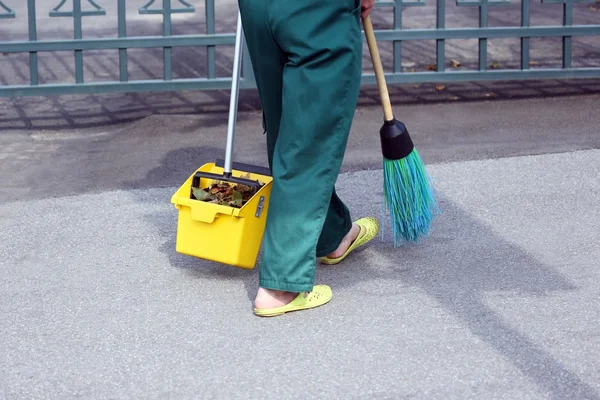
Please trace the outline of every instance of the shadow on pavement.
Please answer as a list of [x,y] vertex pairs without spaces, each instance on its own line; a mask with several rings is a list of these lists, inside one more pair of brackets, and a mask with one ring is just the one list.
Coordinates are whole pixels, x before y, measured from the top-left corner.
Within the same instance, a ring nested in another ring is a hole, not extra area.
[[[470,332],[494,349],[553,399],[572,398],[573,394],[578,398],[599,399],[600,395],[578,376],[566,367],[550,353],[485,304],[484,297],[488,292],[502,297],[502,292],[530,296],[551,296],[552,292],[578,290],[566,278],[493,232],[490,228],[473,219],[469,214],[441,196],[439,202],[443,213],[436,221],[431,237],[422,243],[394,250],[390,241],[380,242],[356,255],[356,261],[344,267],[343,274],[325,268],[321,276],[324,281],[331,282],[337,287],[347,287],[351,289],[359,282],[366,280],[398,280],[398,292],[408,287],[415,287],[429,295],[442,308],[461,321]],[[382,304],[386,295],[393,297],[394,293],[365,292],[362,288],[359,293],[382,297]],[[373,259],[379,261],[381,265],[374,265]],[[358,209],[358,202],[350,208]],[[370,212],[377,213],[377,206]]]
[[[565,399],[576,393],[578,398],[598,399],[598,393],[541,346],[533,341],[485,304],[483,299],[486,294],[514,293],[532,296],[547,296],[556,291],[572,291],[578,289],[557,272],[541,263],[522,249],[511,244],[441,195],[439,202],[443,214],[437,219],[430,238],[424,243],[393,249],[388,231],[385,241],[375,240],[372,245],[358,251],[341,266],[318,266],[318,281],[330,282],[334,289],[354,291],[358,294],[379,297],[383,300],[408,287],[415,287],[427,293],[439,306],[462,322],[469,331],[494,349],[553,399]],[[258,283],[258,270],[243,270],[178,254],[175,250],[177,215],[175,209],[148,215],[150,221],[164,241],[160,251],[167,255],[172,266],[186,271],[192,279],[213,280],[235,280],[243,282],[250,301],[254,298]],[[348,196],[344,187],[341,194],[355,214],[378,216],[382,201],[368,201]],[[170,152],[161,166],[150,171],[146,180],[165,174],[175,160],[186,156],[186,150]],[[379,285],[373,285],[374,292],[365,291],[363,283],[376,280],[395,281],[394,292],[381,292]],[[378,182],[372,182],[371,196],[379,198]],[[142,205],[148,199],[136,193],[137,201]],[[146,182],[133,182],[127,186],[144,187]]]
[[[212,116],[202,121],[204,127],[226,126],[229,106],[229,90],[208,90],[206,91],[190,91],[119,93],[91,95],[70,95],[50,97],[28,97],[5,99],[0,98],[0,130],[18,130],[45,129],[58,130],[100,128],[137,121],[152,115],[190,115],[199,114]],[[589,95],[597,94],[600,87],[600,80],[550,80],[544,81],[466,82],[451,83],[443,85],[444,90],[439,90],[434,83],[426,83],[418,85],[402,84],[389,84],[390,99],[395,106],[424,104],[453,103],[457,102],[466,103],[484,101],[498,101],[510,99],[549,98],[558,96]],[[259,112],[261,109],[260,100],[255,89],[241,90],[238,119],[243,119],[246,112]],[[360,93],[358,107],[379,106],[380,102],[377,87],[373,86],[364,86]]]
[[[249,300],[254,300],[258,284],[257,269],[251,270],[245,270],[232,267],[225,267],[221,264],[184,255],[176,252],[175,247],[177,223],[177,212],[172,204],[170,204],[170,196],[161,200],[168,203],[172,210],[154,214],[148,216],[152,225],[156,227],[160,236],[166,240],[159,250],[168,256],[172,266],[183,269],[194,279],[237,280],[242,280],[247,291]],[[154,182],[158,179],[163,180],[169,176],[169,182],[177,182],[181,185],[193,171],[208,160],[216,158],[222,158],[222,149],[204,148],[185,148],[169,152],[162,161],[160,166],[149,171],[146,177],[142,180],[126,182],[123,186],[128,189],[135,188],[142,188],[149,183]],[[148,197],[138,196],[137,200],[141,203],[147,202]],[[181,179],[181,171],[189,171],[185,177]]]

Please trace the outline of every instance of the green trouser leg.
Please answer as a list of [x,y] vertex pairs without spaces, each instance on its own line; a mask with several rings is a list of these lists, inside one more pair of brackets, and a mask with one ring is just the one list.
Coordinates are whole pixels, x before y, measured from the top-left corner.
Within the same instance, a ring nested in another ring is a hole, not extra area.
[[316,257],[322,257],[328,255],[335,251],[339,246],[345,235],[350,231],[352,224],[350,213],[347,207],[338,196],[334,187],[323,228],[318,240],[316,251]]
[[332,252],[351,228],[350,214],[333,189],[340,170],[359,93],[362,63],[362,41],[359,0],[324,1],[320,0],[239,0],[245,35],[265,116],[269,162],[273,177],[273,182],[264,239],[264,251],[260,271],[260,287],[295,292],[312,291],[317,257]]

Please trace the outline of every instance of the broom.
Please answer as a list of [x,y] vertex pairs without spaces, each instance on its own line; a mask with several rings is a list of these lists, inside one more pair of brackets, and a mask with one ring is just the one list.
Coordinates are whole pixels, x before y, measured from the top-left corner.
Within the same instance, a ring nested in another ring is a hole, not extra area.
[[432,183],[421,158],[410,137],[405,124],[395,119],[392,109],[383,69],[376,41],[370,16],[363,19],[364,29],[375,73],[384,113],[384,123],[380,130],[380,137],[383,159],[383,177],[384,207],[389,211],[395,246],[402,242],[418,241],[422,237],[428,235],[431,223],[434,216],[439,210],[435,201]]

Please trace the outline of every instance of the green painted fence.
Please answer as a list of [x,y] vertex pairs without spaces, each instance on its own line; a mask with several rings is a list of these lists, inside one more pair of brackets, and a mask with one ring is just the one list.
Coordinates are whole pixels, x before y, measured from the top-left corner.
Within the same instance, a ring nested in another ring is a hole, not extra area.
[[[29,85],[0,85],[0,97],[18,96],[178,90],[230,89],[231,79],[215,76],[215,47],[223,45],[233,46],[236,33],[215,34],[215,0],[206,0],[206,34],[186,35],[172,35],[172,15],[178,13],[195,13],[195,7],[183,0],[151,0],[138,10],[139,14],[158,14],[162,16],[162,36],[127,36],[126,0],[117,0],[118,37],[86,39],[81,34],[85,16],[107,15],[97,0],[71,0],[65,12],[67,0],[63,0],[49,13],[50,17],[71,17],[74,28],[74,38],[70,40],[38,40],[35,0],[27,0],[27,16],[18,15],[10,7],[9,0],[0,0],[0,53],[29,53]],[[458,6],[479,7],[479,27],[467,28],[446,28],[446,0],[436,0],[436,25],[434,29],[402,29],[403,11],[406,7],[423,6],[426,0],[390,0],[377,2],[378,7],[393,7],[393,29],[376,31],[377,40],[393,42],[394,50],[393,71],[387,73],[388,83],[404,83],[561,78],[587,78],[600,77],[600,67],[572,68],[572,38],[578,36],[591,36],[600,38],[600,25],[573,25],[573,7],[575,3],[592,2],[595,0],[540,0],[544,3],[562,3],[563,23],[557,26],[530,26],[530,0],[521,1],[521,26],[488,27],[488,11],[490,7],[510,3],[510,0],[456,0]],[[38,73],[38,53],[54,51],[73,51],[76,78],[74,83],[40,84]],[[119,80],[111,81],[91,82],[84,80],[83,50],[113,49],[119,51]],[[171,51],[174,47],[203,46],[207,48],[208,74],[204,77],[173,79]],[[163,48],[163,79],[141,80],[130,80],[128,74],[128,48]],[[436,67],[434,71],[407,72],[402,69],[402,41],[436,40]],[[446,70],[445,41],[451,39],[478,39],[479,53],[478,69],[464,71]],[[488,40],[496,38],[520,38],[520,69],[488,69]],[[562,66],[558,68],[542,68],[530,69],[530,39],[544,37],[562,37]],[[26,18],[28,26],[28,41],[4,41],[1,28],[4,19]],[[251,65],[245,52],[241,88],[255,88]],[[363,84],[375,84],[373,74],[364,74]],[[82,10],[82,1],[86,3],[87,10]]]

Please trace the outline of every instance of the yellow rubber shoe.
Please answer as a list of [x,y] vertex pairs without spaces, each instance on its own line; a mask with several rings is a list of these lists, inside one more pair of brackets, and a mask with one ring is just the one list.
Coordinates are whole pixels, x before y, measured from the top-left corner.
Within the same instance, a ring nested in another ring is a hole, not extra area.
[[328,303],[332,297],[332,291],[330,287],[326,285],[316,285],[310,293],[299,293],[297,297],[289,303],[283,306],[274,308],[264,309],[255,308],[254,313],[258,316],[268,317],[281,315],[288,312],[297,311],[314,308]]
[[342,261],[354,250],[363,245],[367,243],[374,238],[377,234],[379,230],[379,225],[377,219],[372,217],[366,217],[359,220],[355,222],[360,228],[359,234],[357,238],[349,247],[343,255],[337,258],[320,257],[320,261],[324,264],[333,265],[337,264]]

